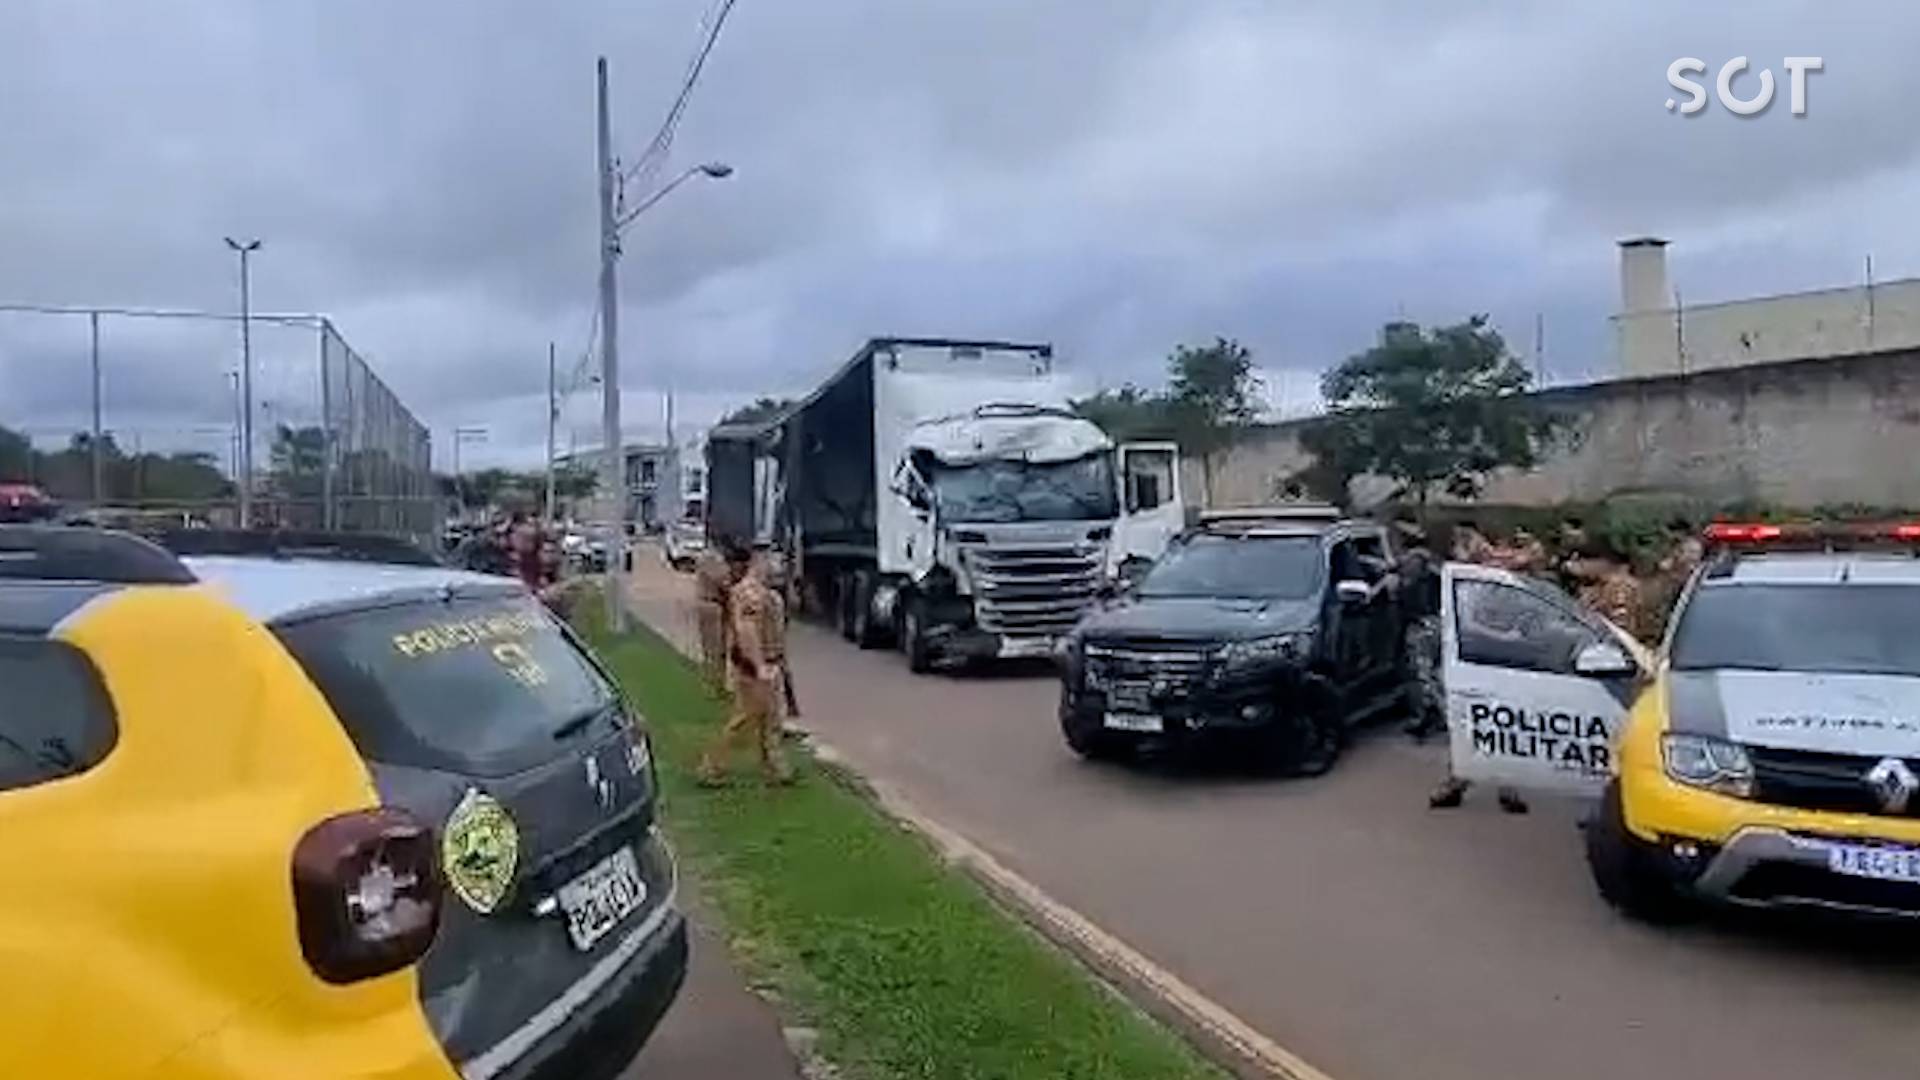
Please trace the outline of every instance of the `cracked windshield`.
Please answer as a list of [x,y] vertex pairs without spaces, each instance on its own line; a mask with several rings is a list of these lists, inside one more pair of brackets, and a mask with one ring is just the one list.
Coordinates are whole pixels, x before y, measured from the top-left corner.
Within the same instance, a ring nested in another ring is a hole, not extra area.
[[0,0],[0,995],[0,1080],[1608,1080],[1920,1078],[1920,128],[1920,6],[1890,3],[1027,0],[410,0]]

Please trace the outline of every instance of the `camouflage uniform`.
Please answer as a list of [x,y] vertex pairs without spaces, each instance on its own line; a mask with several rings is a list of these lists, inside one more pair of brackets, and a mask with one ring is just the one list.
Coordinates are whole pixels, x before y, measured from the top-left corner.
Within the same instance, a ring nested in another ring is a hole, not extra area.
[[785,661],[785,603],[778,593],[766,585],[764,565],[756,565],[730,592],[728,602],[732,649],[733,704],[726,726],[701,760],[700,780],[711,785],[723,781],[730,752],[741,740],[751,740],[756,747],[763,778],[771,783],[786,783],[793,779],[780,748],[780,690]]
[[1642,588],[1627,566],[1610,560],[1588,558],[1568,561],[1568,572],[1578,582],[1577,599],[1584,605],[1637,639],[1644,640],[1647,630],[1643,616]]
[[694,579],[696,596],[695,601],[703,674],[710,688],[716,692],[725,691],[727,682],[729,646],[727,636],[727,599],[733,576],[727,561],[716,551],[708,548],[695,561]]

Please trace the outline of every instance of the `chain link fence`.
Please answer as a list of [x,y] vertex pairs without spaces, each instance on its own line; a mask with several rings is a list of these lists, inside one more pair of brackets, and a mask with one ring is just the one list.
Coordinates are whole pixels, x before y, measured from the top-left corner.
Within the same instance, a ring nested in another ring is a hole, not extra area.
[[243,477],[243,392],[239,317],[206,312],[0,304],[0,484],[28,484],[52,497],[60,513],[118,524],[177,523],[238,524],[241,482],[249,482],[254,525],[375,532],[427,541],[437,537],[442,509],[432,471],[430,433],[329,320],[319,316],[263,314],[250,318],[253,417],[251,477]]

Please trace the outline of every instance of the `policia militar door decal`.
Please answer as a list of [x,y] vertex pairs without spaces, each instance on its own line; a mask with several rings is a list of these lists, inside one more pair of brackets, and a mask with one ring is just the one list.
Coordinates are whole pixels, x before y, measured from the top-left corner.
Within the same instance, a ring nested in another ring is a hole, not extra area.
[[[1645,667],[1644,654],[1627,635],[1548,584],[1499,569],[1469,564],[1447,564],[1442,571],[1442,665],[1453,775],[1462,779],[1584,795],[1597,795],[1607,781],[1628,703]],[[1613,658],[1624,670],[1608,674],[1582,674],[1596,656]]]

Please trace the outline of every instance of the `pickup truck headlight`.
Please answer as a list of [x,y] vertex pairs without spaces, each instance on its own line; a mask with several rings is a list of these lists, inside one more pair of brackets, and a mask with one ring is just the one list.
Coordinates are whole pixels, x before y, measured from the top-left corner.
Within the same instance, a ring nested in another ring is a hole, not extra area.
[[1229,673],[1243,672],[1292,661],[1306,652],[1306,634],[1280,634],[1234,642],[1223,647],[1219,655]]
[[1743,747],[1727,740],[1694,734],[1668,733],[1662,737],[1662,758],[1665,774],[1676,782],[1742,798],[1751,797],[1754,787],[1754,772],[1750,758]]

